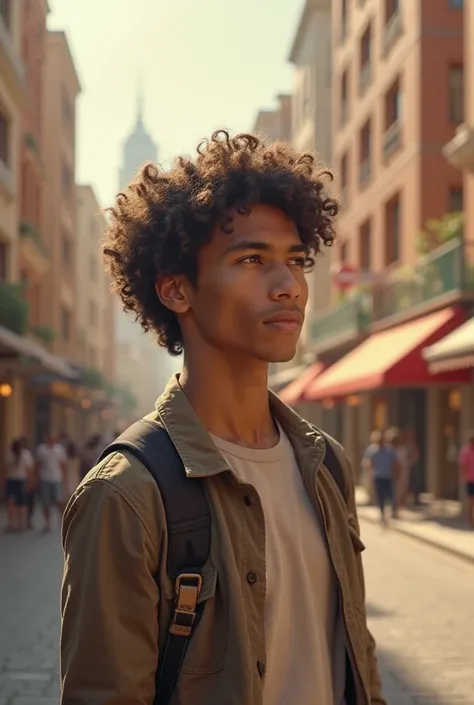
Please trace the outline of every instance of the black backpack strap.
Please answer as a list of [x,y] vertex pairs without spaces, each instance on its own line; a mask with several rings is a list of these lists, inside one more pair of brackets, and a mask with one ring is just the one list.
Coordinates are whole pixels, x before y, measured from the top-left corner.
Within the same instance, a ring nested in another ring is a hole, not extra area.
[[320,431],[325,439],[326,449],[324,461],[323,461],[337,485],[345,501],[346,500],[347,492],[346,483],[343,469],[333,445],[332,439],[322,431]]
[[126,451],[133,454],[147,469],[156,481],[160,491],[165,510],[168,534],[167,574],[175,584],[176,595],[173,616],[164,650],[157,670],[155,703],[161,705],[168,703],[177,680],[191,634],[202,613],[204,603],[197,604],[202,585],[202,570],[209,557],[211,538],[211,516],[208,502],[201,479],[187,479],[182,461],[165,428],[156,422],[148,419],[142,419],[131,426],[103,451],[99,461],[112,453]]

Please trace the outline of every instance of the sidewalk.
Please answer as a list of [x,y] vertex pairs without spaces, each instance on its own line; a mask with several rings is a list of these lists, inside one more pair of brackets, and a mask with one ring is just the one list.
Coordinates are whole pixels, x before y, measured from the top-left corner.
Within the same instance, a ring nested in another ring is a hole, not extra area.
[[[459,515],[459,504],[455,502],[445,501],[441,502],[434,502],[424,506],[418,510],[406,509],[400,510],[398,519],[390,522],[391,530],[407,535],[474,563],[474,531],[468,529]],[[373,523],[379,523],[380,512],[375,506],[369,505],[366,490],[360,487],[356,487],[356,497],[359,519]]]

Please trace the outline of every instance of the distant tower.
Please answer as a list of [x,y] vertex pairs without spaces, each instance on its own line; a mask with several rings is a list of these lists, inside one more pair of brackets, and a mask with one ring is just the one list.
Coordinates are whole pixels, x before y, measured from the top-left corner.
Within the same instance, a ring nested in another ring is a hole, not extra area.
[[125,141],[123,149],[122,165],[119,175],[119,182],[118,186],[119,190],[123,190],[127,184],[131,181],[139,169],[146,161],[158,161],[158,148],[155,142],[144,126],[144,97],[142,87],[138,81],[137,96],[137,114],[135,127],[131,133]]

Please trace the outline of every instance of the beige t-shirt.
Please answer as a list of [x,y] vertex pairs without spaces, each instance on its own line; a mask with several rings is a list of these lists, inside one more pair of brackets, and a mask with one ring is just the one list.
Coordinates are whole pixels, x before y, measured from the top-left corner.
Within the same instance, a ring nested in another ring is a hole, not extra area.
[[266,540],[266,580],[265,629],[267,657],[263,705],[343,705],[345,678],[345,639],[338,601],[338,587],[329,557],[320,521],[307,495],[291,444],[285,433],[280,429],[280,441],[271,449],[249,449],[212,436],[214,442],[239,480],[254,487],[261,500],[265,520]]

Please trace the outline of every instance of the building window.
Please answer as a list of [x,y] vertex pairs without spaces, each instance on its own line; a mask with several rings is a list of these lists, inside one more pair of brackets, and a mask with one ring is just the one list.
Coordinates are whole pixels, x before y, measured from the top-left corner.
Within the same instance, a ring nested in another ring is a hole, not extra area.
[[11,0],[0,0],[0,16],[4,24],[9,31],[11,28]]
[[399,194],[386,204],[385,211],[385,265],[388,266],[399,260],[400,256],[401,222],[401,202]]
[[63,164],[62,171],[62,186],[64,194],[68,196],[70,195],[72,188],[72,180],[71,171],[69,167],[65,164]]
[[359,266],[362,271],[371,271],[371,221],[367,220],[361,225],[359,233]]
[[457,125],[462,124],[464,117],[464,71],[462,65],[453,65],[449,67],[448,83],[449,93],[449,119],[452,124]]
[[448,212],[452,213],[455,212],[459,212],[463,211],[464,204],[463,203],[463,187],[451,187],[449,193]]
[[67,92],[63,87],[62,94],[62,116],[64,123],[68,124],[72,122],[72,114],[71,103]]
[[363,95],[371,83],[372,77],[372,64],[371,60],[372,56],[372,26],[369,22],[369,24],[361,39],[360,46],[360,64],[359,87],[359,94]]
[[385,0],[385,25],[382,40],[382,53],[386,56],[388,55],[391,49],[401,35],[403,31],[402,17],[399,0]]
[[10,161],[9,148],[9,137],[10,127],[9,122],[5,115],[0,111],[0,161],[8,166]]
[[342,75],[341,80],[341,125],[345,125],[349,117],[349,72],[347,68]]
[[8,247],[6,243],[0,241],[0,281],[5,281],[7,278],[7,265],[8,251]]
[[61,327],[62,339],[65,341],[69,341],[71,332],[71,314],[64,306],[61,310]]
[[72,262],[72,245],[70,240],[67,234],[63,232],[62,239],[62,262],[65,267],[70,267]]
[[95,301],[91,301],[89,304],[89,317],[90,325],[95,328],[98,322],[98,314],[97,305]]
[[90,273],[91,281],[95,282],[96,280],[97,282],[98,274],[98,266],[96,257],[92,254],[90,257]]
[[340,173],[341,189],[341,198],[343,205],[347,204],[348,200],[348,190],[349,168],[349,156],[346,152],[341,159]]
[[359,180],[361,186],[367,184],[371,178],[371,143],[372,139],[371,132],[371,122],[369,118],[363,127],[360,133],[360,157]]
[[387,158],[399,148],[401,140],[402,106],[402,95],[400,83],[400,79],[398,77],[386,94],[385,99],[385,131],[383,139],[383,147],[384,157]]
[[340,262],[342,265],[346,263],[348,259],[348,246],[347,242],[343,242],[340,247]]
[[341,42],[344,42],[347,36],[348,28],[348,0],[342,0],[341,5]]

